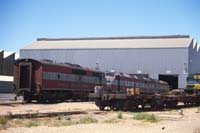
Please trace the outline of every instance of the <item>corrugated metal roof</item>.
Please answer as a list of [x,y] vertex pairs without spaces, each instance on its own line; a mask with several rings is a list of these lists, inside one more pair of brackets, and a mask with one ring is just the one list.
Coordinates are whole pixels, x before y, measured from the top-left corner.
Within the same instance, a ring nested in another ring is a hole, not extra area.
[[169,36],[139,36],[119,37],[110,37],[80,38],[40,38],[36,41],[22,48],[22,50],[25,49],[86,49],[113,48],[164,48],[185,47],[189,47],[190,44],[192,40],[188,35],[173,35]]
[[15,54],[15,52],[4,52],[4,58],[6,58],[11,55]]

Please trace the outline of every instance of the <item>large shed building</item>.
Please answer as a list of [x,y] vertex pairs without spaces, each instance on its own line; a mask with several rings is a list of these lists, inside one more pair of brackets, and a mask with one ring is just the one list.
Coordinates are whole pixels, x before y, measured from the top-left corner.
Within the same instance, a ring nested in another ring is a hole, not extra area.
[[115,71],[124,72],[132,74],[141,74],[148,75],[152,78],[159,79],[166,81],[174,88],[184,88],[186,85],[186,81],[188,74],[200,73],[200,57],[199,46],[195,40],[187,35],[169,35],[167,36],[140,36],[118,37],[107,37],[85,38],[41,38],[26,46],[20,50],[20,58],[31,58],[39,60],[46,59],[53,60],[57,62],[68,62],[78,64],[86,67],[93,68],[98,68],[104,71],[114,69]]
[[12,93],[14,92],[13,85],[13,67],[15,60],[19,57],[13,52],[6,52],[2,50],[0,50],[0,93]]

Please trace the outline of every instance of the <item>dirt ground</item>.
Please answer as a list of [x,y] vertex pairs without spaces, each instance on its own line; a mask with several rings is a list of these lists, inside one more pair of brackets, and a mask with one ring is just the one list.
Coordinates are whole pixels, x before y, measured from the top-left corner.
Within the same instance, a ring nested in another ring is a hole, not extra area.
[[[119,133],[123,132],[128,133],[133,133],[131,132],[138,133],[158,133],[162,132],[167,133],[191,133],[200,131],[200,113],[197,112],[198,108],[197,107],[187,108],[183,108],[183,115],[180,114],[180,110],[155,111],[151,111],[145,112],[149,114],[154,114],[158,120],[157,122],[149,122],[142,120],[135,120],[133,116],[134,112],[124,112],[106,111],[100,112],[93,102],[63,102],[65,103],[49,104],[0,104],[0,115],[11,114],[9,113],[16,114],[32,113],[37,112],[41,113],[50,112],[65,112],[82,111],[87,113],[74,114],[65,116],[58,117],[58,116],[50,118],[38,118],[24,119],[19,121],[18,119],[11,120],[8,123],[9,126],[5,129],[1,129],[0,132],[5,133],[13,133],[11,132],[20,133],[41,133],[45,132],[54,133],[63,133],[67,132],[80,133],[86,133],[90,132],[95,133],[113,133],[111,132]],[[40,124],[35,125],[31,125],[19,126],[19,123],[30,123],[30,121],[34,121]],[[86,122],[80,122],[80,118],[91,118],[96,120],[88,123]],[[18,121],[18,125],[13,125],[14,121]],[[67,121],[74,121],[69,124],[67,124]],[[119,113],[121,113],[122,118],[119,118]]]

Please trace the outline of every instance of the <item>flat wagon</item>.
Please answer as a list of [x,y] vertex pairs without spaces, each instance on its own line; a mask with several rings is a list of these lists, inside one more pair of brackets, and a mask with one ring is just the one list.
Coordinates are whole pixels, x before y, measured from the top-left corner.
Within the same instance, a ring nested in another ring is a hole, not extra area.
[[175,108],[180,102],[184,104],[185,106],[194,105],[199,105],[200,103],[200,97],[199,93],[190,94],[185,92],[184,90],[175,90],[169,91],[169,85],[165,82],[149,78],[139,78],[136,76],[127,76],[120,74],[113,76],[113,78],[107,78],[107,85],[105,86],[97,86],[95,87],[95,91],[89,95],[90,98],[94,100],[96,105],[98,106],[100,110],[104,110],[105,107],[109,107],[112,110],[130,110],[134,108],[137,108],[141,106],[143,108],[148,107],[156,109],[169,108]]

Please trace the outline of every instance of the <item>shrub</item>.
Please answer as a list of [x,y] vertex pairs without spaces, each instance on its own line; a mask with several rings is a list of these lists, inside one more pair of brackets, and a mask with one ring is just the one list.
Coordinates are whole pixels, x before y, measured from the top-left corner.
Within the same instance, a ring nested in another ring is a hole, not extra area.
[[198,107],[197,110],[198,114],[200,111],[200,107]]
[[26,127],[30,127],[28,128],[33,127],[39,126],[39,123],[35,122],[31,121],[33,122],[28,122],[26,125]]
[[22,119],[15,119],[13,120],[16,125],[23,125],[23,123]]
[[0,117],[0,123],[1,125],[5,125],[9,120],[11,118],[5,117]]
[[87,117],[85,118],[81,118],[78,122],[77,120],[77,124],[84,124],[97,123],[98,122],[97,119],[91,117]]
[[118,119],[122,119],[123,117],[121,112],[118,112],[117,117]]
[[111,119],[105,120],[104,123],[115,123],[119,122],[119,120],[115,118],[113,118]]
[[158,122],[158,120],[155,116],[154,114],[142,113],[135,113],[133,116],[134,119],[139,120],[144,120],[148,122]]

